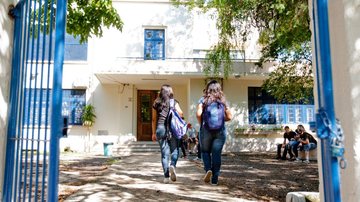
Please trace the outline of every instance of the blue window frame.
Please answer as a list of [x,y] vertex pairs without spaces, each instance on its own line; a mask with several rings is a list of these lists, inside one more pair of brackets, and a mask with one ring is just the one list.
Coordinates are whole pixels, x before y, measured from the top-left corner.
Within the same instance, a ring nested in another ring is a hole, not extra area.
[[68,117],[69,124],[74,125],[79,125],[83,124],[81,119],[83,107],[85,106],[86,102],[86,90],[84,89],[73,89],[69,90],[63,90],[62,112],[62,115]]
[[[80,39],[81,38],[72,36],[73,35],[66,34],[65,37],[64,56],[64,60],[67,61],[87,61],[87,56],[88,44],[86,43],[80,44]],[[43,42],[43,34],[40,34],[39,37],[34,40],[30,40],[30,47],[35,47],[29,50],[29,56],[30,60],[36,60],[37,57],[41,57],[43,53],[48,58],[49,50],[48,48],[50,43],[48,35]],[[53,52],[52,50],[51,60],[55,59],[54,58]],[[53,43],[52,48],[54,48],[54,40]],[[39,46],[39,50],[37,50],[38,45]],[[45,41],[45,46],[43,46],[43,45]]]
[[[25,125],[38,125],[39,121],[39,113],[41,112],[41,125],[45,125],[46,111],[46,98],[48,92],[49,99],[51,99],[51,95],[52,91],[44,89],[26,89],[25,96],[26,94],[25,101]],[[82,123],[81,118],[82,110],[86,103],[86,89],[63,89],[62,114],[64,116],[68,117],[68,121],[69,125],[81,125]],[[51,111],[48,111],[48,123],[50,123]],[[42,101],[40,104],[40,96],[42,92]]]
[[147,60],[164,60],[165,58],[165,33],[164,29],[145,29],[144,34],[144,59]]
[[88,44],[86,43],[80,44],[80,38],[78,37],[73,37],[72,35],[66,34],[65,37],[64,57],[64,60],[67,61],[87,61],[87,56]]
[[288,104],[284,103],[278,104],[275,99],[264,91],[259,87],[248,87],[248,101],[249,119],[249,123],[252,124],[298,124],[309,123],[310,121],[314,121],[315,117],[314,111],[314,105],[296,104]]

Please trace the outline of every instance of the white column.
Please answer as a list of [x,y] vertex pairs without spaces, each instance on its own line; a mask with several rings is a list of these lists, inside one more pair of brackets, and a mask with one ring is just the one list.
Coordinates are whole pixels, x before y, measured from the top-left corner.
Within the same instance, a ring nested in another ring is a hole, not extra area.
[[330,29],[331,51],[333,75],[334,96],[336,117],[341,121],[345,136],[345,156],[347,160],[347,168],[341,171],[341,183],[342,201],[358,201],[360,197],[360,121],[360,25],[360,0],[344,0],[342,1],[329,1],[329,23]]
[[9,104],[8,106],[10,85],[11,67],[12,48],[13,34],[13,28],[14,22],[7,14],[9,5],[14,3],[16,0],[9,0],[7,1],[0,1],[0,63],[0,110],[0,171],[0,201],[2,201],[2,194],[4,171],[5,160],[6,142],[6,132],[8,119],[7,114],[8,116]]

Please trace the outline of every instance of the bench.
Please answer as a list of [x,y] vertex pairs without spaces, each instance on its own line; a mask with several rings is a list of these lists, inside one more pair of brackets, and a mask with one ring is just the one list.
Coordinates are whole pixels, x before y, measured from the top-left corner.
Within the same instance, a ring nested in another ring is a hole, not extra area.
[[288,192],[286,196],[286,202],[309,202],[307,201],[314,202],[320,202],[320,197],[319,192]]
[[[317,148],[315,149],[313,149],[309,151],[309,160],[317,160]],[[306,151],[298,151],[298,157],[303,160],[304,160],[306,159],[305,152]]]

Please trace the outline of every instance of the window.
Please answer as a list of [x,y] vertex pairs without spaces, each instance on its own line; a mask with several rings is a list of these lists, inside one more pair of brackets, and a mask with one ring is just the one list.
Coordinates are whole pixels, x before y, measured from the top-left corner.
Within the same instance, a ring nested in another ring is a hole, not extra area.
[[306,114],[307,122],[310,122],[315,121],[314,118],[315,120],[314,115],[315,117],[314,108],[312,107],[307,107],[306,110]]
[[62,112],[62,116],[66,116],[70,119],[68,120],[70,125],[79,125],[83,124],[81,119],[83,107],[85,106],[86,102],[86,90],[82,89],[72,89],[70,90],[63,90]]
[[80,38],[78,37],[73,37],[72,35],[66,34],[65,37],[64,57],[64,60],[67,61],[87,61],[87,52],[88,44],[86,43],[80,44]]
[[296,123],[295,120],[295,110],[293,106],[289,106],[287,109],[288,117],[288,123]]
[[[80,42],[79,37],[73,37],[72,35],[66,34],[65,37],[64,56],[64,60],[67,61],[87,61],[87,51],[88,47],[87,43],[80,44]],[[50,39],[49,35],[46,35],[44,40],[44,35],[40,34],[38,38],[34,38],[36,39],[30,41],[29,48],[29,58],[32,60],[36,60],[36,58],[41,57],[43,53],[45,57],[45,59],[48,59],[50,43]],[[53,49],[55,45],[54,41],[55,37],[55,33],[52,37],[52,47]],[[54,58],[54,53],[52,51],[51,60],[55,59]]]
[[160,29],[145,29],[144,38],[145,38],[144,43],[144,59],[147,60],[164,60],[165,58],[165,34],[164,30]]
[[274,113],[275,112],[275,108],[271,108],[270,110],[265,108],[265,104],[274,104],[276,103],[275,99],[271,96],[269,95],[259,87],[248,87],[248,99],[249,119],[249,123],[252,124],[256,123],[265,124],[275,123],[276,121],[276,117]]
[[249,121],[250,124],[289,124],[287,123],[296,124],[306,124],[310,121],[314,121],[314,105],[296,104],[288,104],[284,103],[278,104],[275,99],[264,91],[259,87],[248,87],[248,99]]
[[[24,125],[39,125],[39,118],[41,121],[41,125],[45,125],[45,119],[47,114],[47,123],[50,124],[51,110],[51,103],[52,91],[44,89],[26,89],[24,93],[25,93],[25,120]],[[86,103],[86,90],[75,89],[64,89],[63,92],[62,111],[62,115],[68,117],[69,119],[68,121],[69,125],[81,125],[82,123],[81,118],[82,110]],[[46,111],[47,104],[46,100],[49,99],[48,111]],[[41,113],[41,116],[38,115]]]

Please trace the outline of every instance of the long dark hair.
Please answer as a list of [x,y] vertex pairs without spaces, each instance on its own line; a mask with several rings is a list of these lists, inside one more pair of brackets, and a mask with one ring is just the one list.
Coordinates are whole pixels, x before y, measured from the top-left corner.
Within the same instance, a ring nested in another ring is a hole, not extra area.
[[220,83],[215,80],[211,80],[207,85],[205,89],[204,90],[204,96],[203,94],[204,100],[204,104],[206,105],[213,102],[217,101],[222,103],[225,105],[226,105],[226,101],[224,93],[222,91]]
[[163,84],[165,85],[162,85],[160,92],[158,96],[154,102],[153,107],[158,110],[162,110],[167,107],[169,106],[169,100],[172,99],[173,99],[173,91],[171,86],[167,84]]

